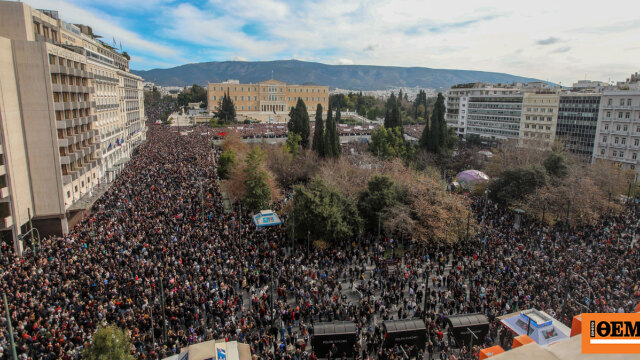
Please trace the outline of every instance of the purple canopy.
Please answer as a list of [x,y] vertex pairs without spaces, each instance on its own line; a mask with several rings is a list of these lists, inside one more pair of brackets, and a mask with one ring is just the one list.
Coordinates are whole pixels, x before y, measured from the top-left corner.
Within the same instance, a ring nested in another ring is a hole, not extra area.
[[468,187],[473,186],[480,182],[484,182],[489,180],[489,176],[482,172],[477,170],[466,170],[457,174],[455,178],[458,183],[462,186]]

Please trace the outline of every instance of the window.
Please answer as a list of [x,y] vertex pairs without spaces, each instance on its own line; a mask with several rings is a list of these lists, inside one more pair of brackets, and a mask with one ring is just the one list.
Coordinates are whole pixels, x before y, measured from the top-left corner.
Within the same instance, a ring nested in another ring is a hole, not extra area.
[[622,112],[618,112],[618,118],[621,119],[623,118],[623,113]]
[[623,106],[624,106],[625,102],[625,99],[620,99],[620,105]]
[[634,146],[639,146],[640,144],[640,139],[634,139]]
[[619,157],[622,158],[624,157],[624,153],[622,150],[619,154]]
[[612,153],[613,157],[616,157],[617,155],[617,151],[614,150]]
[[621,141],[621,142],[624,146],[626,143],[626,138],[622,138]]
[[621,130],[621,126],[619,125],[616,126],[616,131],[620,131]]
[[613,99],[609,98],[608,101],[608,105],[612,105],[612,103]]
[[630,112],[626,112],[625,115],[625,119],[630,119]]
[[627,106],[631,106],[632,104],[632,99],[627,99]]
[[609,128],[609,124],[605,124],[604,126],[604,130],[608,130]]
[[637,153],[633,153],[632,155],[632,159],[635,160],[637,160]]
[[619,137],[615,137],[614,142],[615,144],[619,144]]
[[601,150],[600,154],[603,155],[605,155],[605,149],[601,149]]
[[626,125],[624,125],[623,130],[624,131],[626,132],[628,130],[628,126]]
[[609,118],[611,117],[611,113],[609,110],[606,114],[606,117]]

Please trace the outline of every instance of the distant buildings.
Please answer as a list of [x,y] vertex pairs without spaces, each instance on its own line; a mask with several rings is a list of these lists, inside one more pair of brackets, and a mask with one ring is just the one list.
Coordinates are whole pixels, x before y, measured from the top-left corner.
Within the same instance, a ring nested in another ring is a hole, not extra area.
[[315,114],[317,104],[321,104],[325,113],[328,109],[329,95],[329,87],[316,85],[291,85],[271,79],[257,84],[241,84],[236,79],[220,83],[209,83],[207,87],[208,102],[210,111],[214,112],[218,110],[218,105],[224,94],[228,94],[233,101],[238,115],[243,117],[261,121],[270,121],[281,122],[288,118],[289,109],[295,106],[299,97],[304,101],[310,114]]
[[625,81],[612,85],[598,81],[580,80],[569,89],[551,89],[542,83],[516,84],[490,84],[476,83],[455,85],[446,92],[446,123],[455,129],[460,136],[475,134],[489,140],[517,139],[520,146],[549,149],[554,142],[560,141],[566,150],[587,162],[602,160],[612,162],[623,168],[640,171],[640,75],[634,73]]
[[132,150],[146,138],[141,78],[129,73],[128,60],[113,48],[97,40],[89,26],[68,24],[60,19],[57,11],[36,10],[23,3],[0,0],[0,240],[13,245],[19,251],[23,245],[16,236],[28,231],[29,217],[41,235],[66,233],[80,218],[90,204],[94,189],[98,184],[111,180],[129,158]]

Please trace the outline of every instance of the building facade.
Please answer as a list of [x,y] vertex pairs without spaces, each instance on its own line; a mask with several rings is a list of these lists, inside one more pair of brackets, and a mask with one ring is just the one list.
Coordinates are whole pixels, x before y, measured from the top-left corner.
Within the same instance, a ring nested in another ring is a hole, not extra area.
[[559,99],[559,95],[550,91],[540,91],[536,92],[525,92],[523,96],[523,102],[519,140],[519,146],[542,148],[549,148],[553,143],[555,139],[558,111]]
[[314,85],[291,85],[271,79],[257,84],[241,84],[236,80],[232,80],[221,83],[209,83],[207,87],[208,101],[210,111],[214,112],[218,110],[218,105],[224,94],[228,94],[234,103],[238,116],[261,121],[270,121],[281,122],[287,120],[290,108],[295,106],[299,97],[304,101],[310,114],[315,114],[317,104],[321,104],[325,113],[328,107],[329,95],[329,87]]
[[103,143],[109,140],[108,133],[118,127],[117,122],[120,118],[118,70],[129,67],[119,63],[106,61],[105,51],[111,51],[116,58],[116,54],[82,32],[79,27],[63,22],[56,11],[36,10],[21,2],[0,1],[0,58],[2,69],[0,76],[0,119],[2,150],[0,157],[0,237],[4,243],[20,252],[23,245],[17,235],[26,233],[30,229],[28,225],[30,221],[42,236],[66,233],[87,209],[85,205],[103,176],[105,159],[110,160],[110,154],[102,149]]
[[639,162],[640,148],[640,89],[636,86],[629,89],[604,90],[600,107],[595,149],[593,156],[594,161],[603,160],[618,163],[623,169],[640,170]]
[[[480,105],[481,102],[485,102],[489,96],[500,97],[507,97],[518,96],[521,92],[520,85],[516,84],[511,85],[499,84],[470,83],[453,86],[445,95],[445,105],[446,109],[445,120],[448,126],[456,129],[456,133],[460,136],[466,136],[467,133],[476,134],[492,139],[512,138],[514,136],[511,130],[503,134],[497,129],[503,126],[500,122],[507,119],[499,119],[500,113],[512,105],[502,104],[498,102],[490,106],[486,105]],[[473,105],[469,104],[473,95]],[[501,106],[506,108],[501,110]]]
[[576,155],[585,162],[590,162],[593,155],[600,105],[602,94],[598,93],[566,93],[559,96],[558,114],[556,130],[556,139],[562,141],[565,149]]

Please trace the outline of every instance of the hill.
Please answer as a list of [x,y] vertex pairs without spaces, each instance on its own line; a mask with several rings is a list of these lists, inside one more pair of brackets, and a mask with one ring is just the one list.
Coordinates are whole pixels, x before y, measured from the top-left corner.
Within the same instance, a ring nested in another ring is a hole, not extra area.
[[184,86],[194,84],[206,85],[207,82],[219,82],[229,79],[236,79],[243,83],[257,83],[271,78],[272,71],[276,79],[291,84],[299,84],[312,83],[337,88],[357,90],[379,90],[394,87],[448,88],[455,84],[475,82],[502,83],[538,81],[537,79],[523,77],[502,73],[465,70],[437,69],[418,67],[406,67],[355,65],[331,65],[293,60],[280,60],[276,61],[252,62],[237,61],[209,62],[188,64],[166,69],[155,69],[144,71],[130,71],[141,76],[147,81],[151,81],[162,86]]

